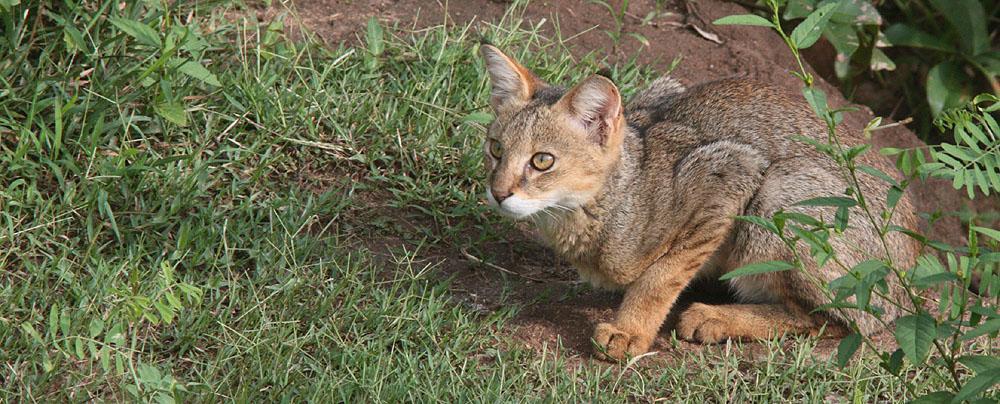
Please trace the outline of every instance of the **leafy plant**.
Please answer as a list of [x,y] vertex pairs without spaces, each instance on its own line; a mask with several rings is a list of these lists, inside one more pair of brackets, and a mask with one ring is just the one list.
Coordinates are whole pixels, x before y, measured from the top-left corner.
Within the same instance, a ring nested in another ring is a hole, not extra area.
[[933,176],[951,180],[955,189],[965,188],[969,197],[974,199],[976,190],[987,196],[1000,190],[1000,127],[992,114],[1000,109],[1000,98],[990,94],[981,94],[964,107],[947,110],[941,113],[935,123],[942,132],[952,132],[952,143],[944,143],[928,147],[927,150],[933,161],[926,161],[924,151],[917,149],[904,150],[888,148],[882,150],[882,154],[898,156],[897,163],[905,170],[915,170],[923,176]]
[[[157,90],[157,94],[154,109],[162,118],[178,126],[186,126],[188,122],[187,106],[181,94],[176,94],[174,90],[178,75],[184,75],[213,87],[221,87],[219,79],[202,64],[203,54],[208,45],[198,32],[182,25],[169,24],[164,35],[143,21],[113,16],[110,21],[116,28],[136,41],[138,50],[145,50],[149,56],[141,66],[141,73],[134,79],[143,87]],[[62,23],[66,32],[72,32],[72,25]],[[70,33],[66,37],[75,38],[76,34]],[[76,39],[68,43],[77,44]],[[75,50],[75,44],[69,48]]]
[[[939,140],[933,122],[943,111],[962,106],[972,99],[973,94],[986,91],[1000,97],[1000,51],[990,44],[997,31],[990,32],[990,15],[996,15],[1000,3],[989,0],[779,0],[772,2],[782,8],[782,21],[799,21],[826,5],[837,4],[835,11],[822,30],[822,35],[837,51],[833,61],[833,70],[845,93],[853,94],[860,75],[868,73],[877,81],[902,83],[901,88],[906,101],[904,111],[915,120],[916,130],[925,139]],[[897,64],[906,68],[897,69]]]
[[880,31],[884,19],[870,0],[785,0],[782,18],[787,21],[805,19],[815,11],[831,4],[836,4],[828,21],[822,28],[822,37],[829,41],[836,51],[834,62],[834,73],[843,82],[850,82],[853,77],[867,71],[895,70],[896,65],[882,50],[887,46]]
[[169,373],[165,373],[154,366],[147,364],[138,364],[136,371],[135,384],[129,383],[124,385],[124,389],[131,397],[134,400],[146,402],[156,402],[162,404],[172,404],[178,402],[184,402],[184,394],[189,392],[186,384],[179,381]]
[[996,79],[1000,73],[1000,51],[991,47],[991,35],[988,31],[989,15],[986,11],[988,1],[974,0],[918,0],[906,1],[894,0],[893,3],[905,17],[905,21],[892,24],[885,31],[886,39],[894,46],[908,47],[914,49],[919,64],[929,66],[925,78],[926,101],[932,116],[936,118],[946,110],[962,106],[972,99],[975,88],[973,84],[977,79],[984,80],[995,95],[1000,95],[1000,82]]
[[[902,182],[873,167],[860,164],[856,158],[869,150],[867,145],[845,147],[835,131],[845,109],[830,108],[824,93],[813,85],[813,78],[803,67],[799,51],[813,44],[830,21],[833,11],[852,1],[827,2],[810,13],[789,35],[781,27],[778,0],[767,0],[772,12],[770,20],[754,15],[728,16],[715,23],[771,27],[782,37],[799,63],[800,71],[795,73],[804,82],[803,95],[815,113],[826,123],[828,142],[818,142],[810,138],[798,137],[837,162],[848,187],[843,195],[811,199],[798,204],[838,208],[833,223],[797,213],[779,211],[769,218],[752,216],[739,218],[758,225],[779,237],[796,258],[793,263],[765,262],[740,268],[725,276],[729,278],[767,272],[803,269],[800,244],[808,247],[808,254],[819,266],[832,265],[840,267],[846,274],[826,285],[813,278],[827,293],[831,301],[823,310],[861,310],[882,321],[882,308],[870,304],[872,295],[886,296],[886,277],[894,277],[903,286],[908,302],[887,301],[905,312],[893,325],[882,322],[892,330],[899,348],[891,352],[883,350],[860,332],[857,323],[849,324],[855,332],[842,340],[838,348],[837,363],[844,367],[861,346],[878,353],[881,367],[901,379],[912,396],[923,402],[958,402],[987,397],[992,386],[1000,383],[1000,363],[994,343],[1000,327],[1000,299],[990,299],[1000,281],[995,270],[1000,254],[980,245],[979,234],[994,239],[985,245],[996,247],[1000,232],[989,227],[970,226],[968,246],[958,248],[931,241],[919,234],[893,225],[891,221],[900,197],[911,182],[932,174],[953,178],[956,188],[965,186],[972,198],[975,185],[984,193],[1000,192],[1000,179],[997,175],[1000,141],[997,137],[996,122],[989,114],[999,108],[996,97],[985,95],[969,108],[942,115],[937,124],[955,131],[956,144],[930,148],[931,162],[920,149],[902,151],[888,149],[887,154],[898,154],[897,165],[906,177]],[[877,230],[886,252],[851,266],[840,261],[831,241],[848,228],[850,212],[857,212]],[[899,231],[921,242],[925,248],[938,252],[923,254],[914,268],[900,267],[892,258],[886,236]],[[887,206],[879,212],[872,207],[858,181],[859,175],[868,175],[888,182]],[[916,368],[929,370],[947,386],[946,390],[926,392],[908,381],[909,373],[904,371],[904,359]],[[922,292],[929,289],[938,291],[938,316],[934,316],[924,305],[929,301]],[[969,288],[976,273],[984,278],[983,294],[972,294]],[[880,119],[869,124],[865,131],[879,130]],[[976,339],[987,335],[992,337],[984,343]]]

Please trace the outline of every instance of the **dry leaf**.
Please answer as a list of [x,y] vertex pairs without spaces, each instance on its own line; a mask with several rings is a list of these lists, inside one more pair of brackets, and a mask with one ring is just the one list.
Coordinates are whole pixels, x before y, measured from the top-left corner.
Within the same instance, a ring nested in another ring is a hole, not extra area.
[[705,39],[718,44],[724,43],[719,39],[718,35],[711,32],[706,31],[694,24],[689,24],[689,26],[695,30],[699,35]]

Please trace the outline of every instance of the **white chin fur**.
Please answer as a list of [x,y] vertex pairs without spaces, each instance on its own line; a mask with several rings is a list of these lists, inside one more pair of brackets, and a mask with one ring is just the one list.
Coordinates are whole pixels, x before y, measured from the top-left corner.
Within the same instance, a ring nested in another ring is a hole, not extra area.
[[537,200],[525,199],[516,195],[512,195],[505,199],[499,205],[493,196],[491,190],[487,189],[486,195],[489,205],[495,208],[503,215],[515,219],[523,219],[552,206],[550,202]]

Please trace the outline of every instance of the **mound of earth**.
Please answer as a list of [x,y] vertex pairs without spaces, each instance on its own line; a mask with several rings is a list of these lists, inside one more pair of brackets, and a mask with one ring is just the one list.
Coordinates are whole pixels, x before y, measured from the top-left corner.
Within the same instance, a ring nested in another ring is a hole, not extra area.
[[[529,3],[524,16],[529,23],[557,21],[570,51],[579,56],[595,50],[605,50],[613,61],[641,52],[638,61],[664,71],[677,56],[683,60],[671,74],[686,85],[738,75],[781,86],[792,92],[800,92],[801,81],[791,74],[798,66],[783,41],[772,31],[758,27],[712,26],[711,21],[729,15],[746,13],[750,10],[729,0],[665,1],[659,11],[654,0],[631,1],[624,20],[624,31],[637,33],[649,40],[647,46],[628,36],[616,44],[605,31],[615,29],[613,18],[603,6],[577,0],[546,0]],[[454,278],[453,292],[472,308],[490,311],[512,301],[525,306],[514,321],[515,335],[530,347],[562,345],[572,355],[589,356],[591,325],[609,319],[621,296],[599,292],[577,283],[575,272],[525,235],[488,248],[500,251],[504,268],[485,268],[477,258],[457,250],[443,257],[442,269]],[[510,5],[510,1],[492,0],[442,1],[418,0],[296,0],[289,5],[292,9],[289,31],[293,36],[300,32],[296,24],[302,24],[328,44],[355,43],[371,15],[388,25],[419,28],[445,23],[452,24],[499,20]],[[978,197],[973,205],[945,181],[931,180],[911,186],[909,191],[920,212],[953,211],[962,206],[996,210],[997,201]],[[874,132],[871,142],[876,147],[916,147],[924,144],[903,125]],[[967,230],[957,218],[947,218],[923,231],[934,239],[957,244],[965,242]],[[726,299],[720,284],[692,287],[684,301]],[[846,114],[846,129],[858,134],[873,117],[870,107],[861,106],[859,111]],[[838,89],[807,65],[817,78],[818,85],[828,93],[830,105],[849,105]],[[501,298],[504,281],[501,272],[517,275],[515,282],[522,283]],[[258,17],[265,21],[286,10],[278,6],[258,10]],[[818,56],[823,72],[831,60],[820,50],[809,53]],[[662,334],[653,349],[665,350],[671,343]],[[552,35],[555,29],[552,23],[542,24],[542,34]],[[657,10],[660,14],[644,25],[642,18]],[[820,343],[828,354],[835,345],[833,341]],[[679,348],[697,348],[690,344],[680,343]],[[881,339],[891,341],[892,337],[884,334]]]

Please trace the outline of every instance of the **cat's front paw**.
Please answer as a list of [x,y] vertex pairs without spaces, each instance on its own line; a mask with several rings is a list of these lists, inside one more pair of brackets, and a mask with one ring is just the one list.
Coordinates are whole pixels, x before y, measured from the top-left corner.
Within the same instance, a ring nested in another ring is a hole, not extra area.
[[619,361],[642,354],[648,351],[652,343],[652,337],[627,332],[609,323],[600,323],[596,326],[593,339],[594,339],[597,356],[603,359]]

